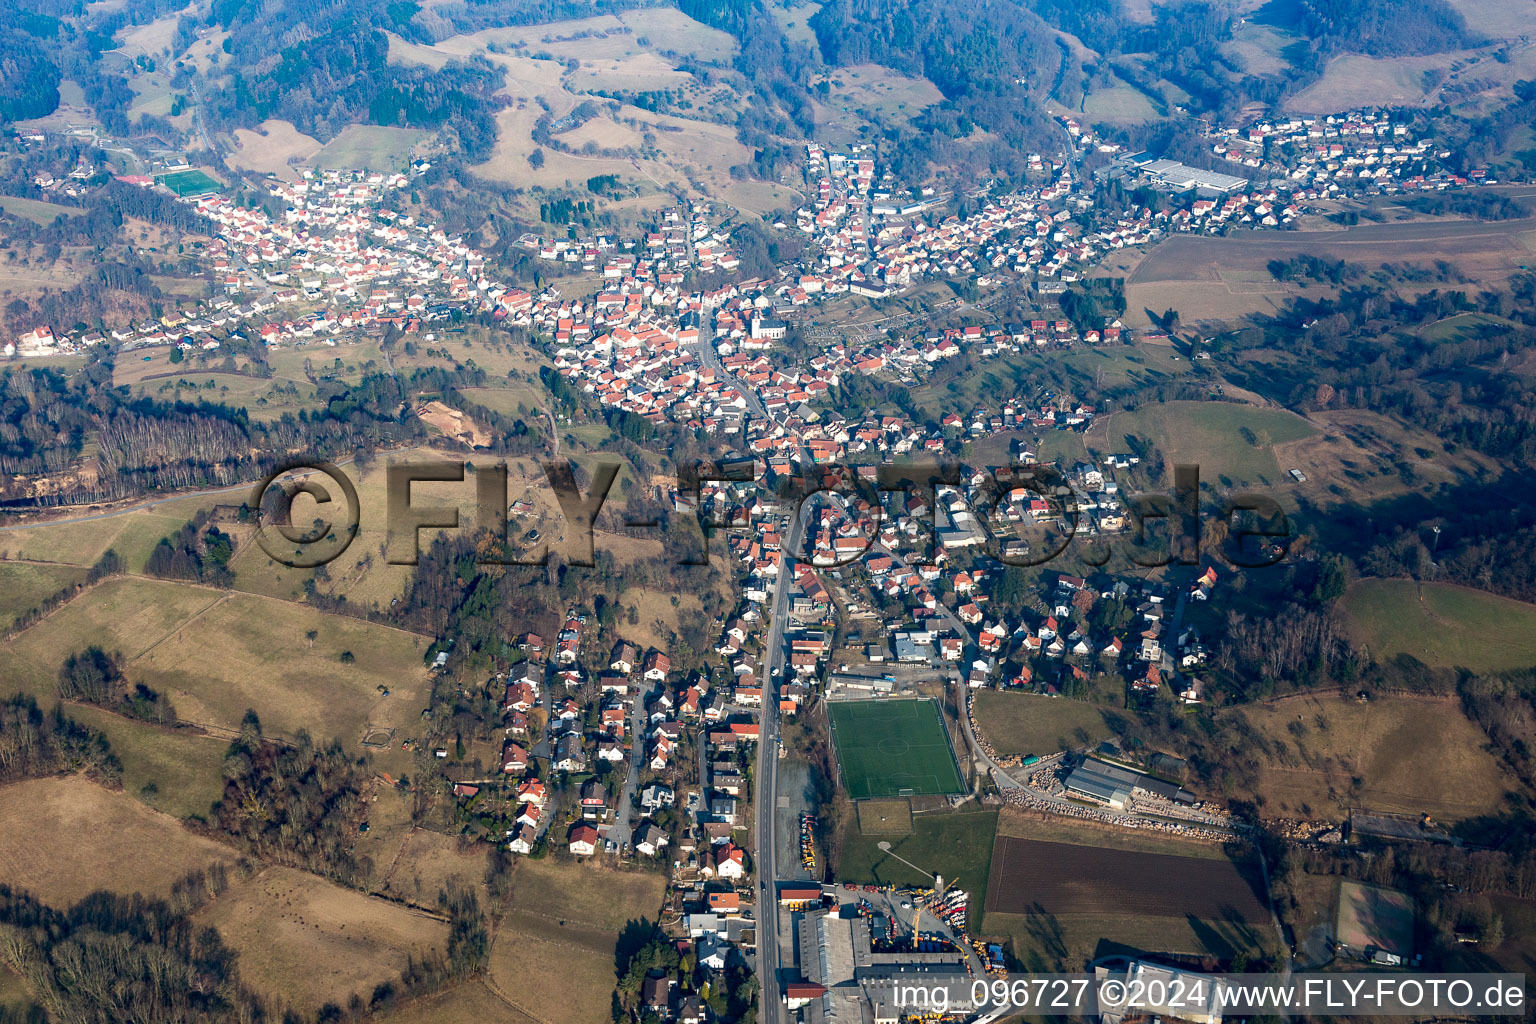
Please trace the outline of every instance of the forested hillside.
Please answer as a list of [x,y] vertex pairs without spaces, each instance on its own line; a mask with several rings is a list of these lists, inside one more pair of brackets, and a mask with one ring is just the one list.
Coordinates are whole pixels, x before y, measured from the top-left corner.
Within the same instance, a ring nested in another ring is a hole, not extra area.
[[1470,31],[1463,17],[1444,0],[1300,0],[1291,11],[1290,18],[1295,31],[1309,39],[1314,47],[1327,51],[1353,52],[1382,57],[1437,53],[1477,44],[1476,31]]

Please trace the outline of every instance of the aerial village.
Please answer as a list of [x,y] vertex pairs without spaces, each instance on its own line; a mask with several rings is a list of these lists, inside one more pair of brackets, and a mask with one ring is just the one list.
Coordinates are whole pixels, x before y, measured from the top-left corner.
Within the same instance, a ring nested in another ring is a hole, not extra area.
[[[741,602],[722,622],[710,670],[674,671],[670,652],[625,642],[598,645],[588,609],[570,607],[556,636],[520,635],[521,662],[500,681],[503,740],[492,777],[453,783],[461,813],[507,824],[494,839],[515,855],[643,858],[669,874],[676,937],[692,941],[699,965],[721,972],[760,947],[757,892],[760,837],[753,834],[753,773],[767,702],[790,720],[812,699],[893,695],[921,679],[943,679],[967,695],[989,687],[1073,697],[1112,679],[1128,703],[1202,703],[1207,648],[1185,611],[1222,598],[1221,571],[1204,564],[1185,582],[1109,570],[1090,579],[1052,570],[1030,576],[1026,593],[1008,593],[1010,571],[1074,533],[1090,541],[1129,531],[1124,478],[1140,460],[1133,453],[1055,467],[1061,487],[1048,494],[1014,473],[1041,468],[1037,453],[1015,442],[1005,468],[963,465],[952,484],[868,495],[878,465],[957,453],[961,439],[1087,429],[1095,410],[1067,394],[1002,395],[927,425],[891,411],[846,416],[828,401],[834,389],[858,375],[914,384],[951,359],[1124,343],[1132,334],[1115,318],[1083,328],[1048,307],[1021,321],[835,337],[798,363],[777,350],[791,325],[846,294],[881,300],[930,280],[962,277],[985,289],[1030,280],[1044,298],[1113,251],[1182,231],[1219,232],[1232,225],[1284,228],[1313,203],[1351,189],[1438,189],[1467,182],[1434,168],[1444,154],[1381,111],[1213,131],[1213,152],[1244,167],[1284,167],[1264,184],[1123,153],[1066,117],[1062,124],[1078,146],[1116,157],[1110,173],[1178,192],[1183,202],[1084,228],[1093,195],[1068,167],[1039,160],[1040,184],[977,199],[969,216],[944,215],[949,198],[930,187],[900,188],[871,152],[806,146],[805,171],[813,199],[776,227],[809,236],[808,257],[768,279],[729,281],[740,262],[727,219],[705,202],[678,202],[638,237],[520,238],[531,256],[601,277],[598,293],[582,299],[505,284],[467,242],[391,209],[392,196],[429,168],[419,161],[408,173],[313,172],[267,186],[285,208],[280,218],[213,194],[188,198],[217,233],[206,254],[218,294],[192,314],[68,335],[44,325],[6,345],[6,356],[52,355],[100,344],[213,350],[238,330],[272,347],[322,345],[390,324],[408,332],[462,310],[522,329],[546,346],[555,368],[597,409],[679,424],[719,440],[751,463],[750,481],[706,483],[697,494],[674,494],[676,509],[728,524],[726,552],[740,581]],[[975,975],[992,964],[964,943],[964,892],[833,893],[810,884],[778,887],[772,902],[798,911],[857,903],[861,913],[802,915],[800,944],[836,946],[847,965],[901,966],[926,957]],[[1028,782],[1000,795],[1016,805],[1145,829],[1123,813],[1137,783],[1088,765],[1063,774],[1059,751],[1002,759],[979,738],[968,697],[962,710],[978,760],[1027,770]],[[761,484],[848,463],[861,468],[807,506],[804,552],[786,550],[789,508]],[[1191,834],[1232,825],[1179,793],[1139,793],[1157,809],[1157,827]],[[914,902],[933,911],[932,952],[893,947],[878,922],[911,918]],[[680,1000],[675,979],[648,978],[644,1004],[683,1024],[705,1019],[695,996]],[[818,1004],[836,978],[806,966],[807,979],[784,988],[791,1010]],[[798,846],[805,878],[819,877],[804,816]],[[782,669],[770,667],[771,625],[788,650]],[[787,621],[770,622],[783,574]]]

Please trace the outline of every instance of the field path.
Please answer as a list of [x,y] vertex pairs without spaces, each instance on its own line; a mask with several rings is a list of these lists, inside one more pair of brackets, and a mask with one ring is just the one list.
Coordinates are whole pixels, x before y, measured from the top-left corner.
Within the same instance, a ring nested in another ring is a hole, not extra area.
[[[230,597],[230,592],[220,592],[222,593],[212,601],[195,612],[182,622],[178,624],[164,636],[131,658],[130,663],[135,662],[148,655],[167,640],[178,636],[182,629],[190,625],[209,611]],[[155,577],[140,577],[152,580]]]

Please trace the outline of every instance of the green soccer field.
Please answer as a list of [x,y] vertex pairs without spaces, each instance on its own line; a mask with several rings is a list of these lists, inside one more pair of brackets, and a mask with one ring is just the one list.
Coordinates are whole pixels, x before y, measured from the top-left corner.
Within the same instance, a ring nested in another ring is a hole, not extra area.
[[947,795],[965,791],[937,706],[933,700],[866,700],[831,702],[828,707],[839,764],[846,792],[854,800],[909,795]]
[[203,171],[195,169],[159,175],[159,181],[179,196],[186,197],[220,191],[222,187],[219,182]]

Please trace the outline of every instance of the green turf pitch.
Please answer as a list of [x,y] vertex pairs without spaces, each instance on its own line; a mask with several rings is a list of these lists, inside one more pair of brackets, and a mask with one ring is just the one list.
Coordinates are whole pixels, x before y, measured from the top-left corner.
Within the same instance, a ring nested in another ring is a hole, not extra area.
[[939,795],[959,793],[964,790],[936,703],[931,700],[867,700],[831,702],[828,706],[842,779],[850,798],[857,800],[905,795]]
[[179,196],[185,197],[205,194],[222,190],[219,182],[201,170],[193,169],[160,175],[159,181]]

